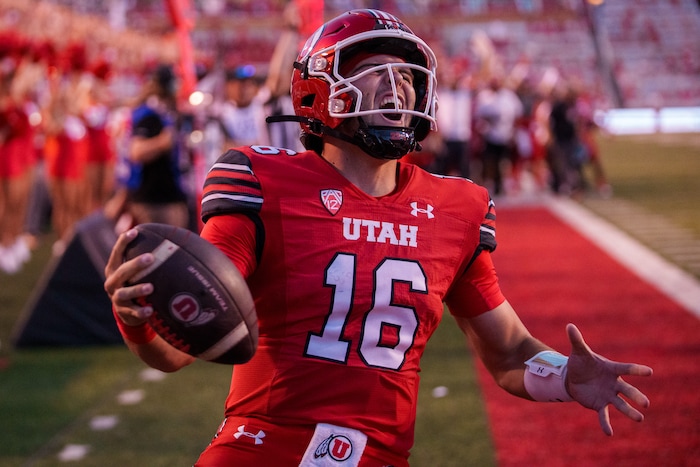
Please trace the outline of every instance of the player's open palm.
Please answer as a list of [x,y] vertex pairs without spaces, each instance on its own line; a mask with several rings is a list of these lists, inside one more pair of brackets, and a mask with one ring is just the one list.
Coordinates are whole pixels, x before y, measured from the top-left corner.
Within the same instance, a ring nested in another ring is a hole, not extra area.
[[635,387],[623,380],[622,376],[630,375],[637,376],[649,376],[653,373],[650,367],[638,364],[615,362],[594,353],[584,340],[582,334],[575,325],[569,324],[566,328],[572,348],[568,363],[567,388],[571,396],[582,405],[598,412],[599,420],[603,432],[609,436],[613,434],[608,408],[611,404],[622,413],[634,421],[643,421],[644,415],[627,402],[626,398],[639,407],[645,408],[649,406],[649,399]]

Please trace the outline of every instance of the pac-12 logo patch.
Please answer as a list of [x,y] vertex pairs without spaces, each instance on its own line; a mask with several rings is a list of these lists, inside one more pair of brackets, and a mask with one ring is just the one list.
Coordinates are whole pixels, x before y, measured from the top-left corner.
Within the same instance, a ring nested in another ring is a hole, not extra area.
[[347,460],[352,456],[353,450],[353,446],[351,440],[347,437],[343,435],[331,435],[320,443],[314,454],[315,458],[325,457],[327,455],[334,460],[340,462]]
[[343,200],[343,195],[342,191],[334,189],[325,189],[320,192],[321,200],[324,206],[329,213],[335,216],[342,206]]

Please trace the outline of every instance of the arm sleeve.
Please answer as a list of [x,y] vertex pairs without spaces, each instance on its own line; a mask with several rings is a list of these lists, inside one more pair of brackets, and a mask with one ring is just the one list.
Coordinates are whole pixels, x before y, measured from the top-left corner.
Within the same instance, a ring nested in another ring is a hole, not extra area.
[[505,300],[499,285],[494,265],[489,251],[482,251],[475,259],[471,265],[456,282],[445,299],[446,304],[453,315],[466,318],[471,318],[491,310],[495,308]]
[[228,256],[240,272],[244,278],[248,278],[257,266],[256,251],[256,227],[253,221],[247,216],[243,214],[231,214],[212,217],[203,227],[201,236],[216,246]]

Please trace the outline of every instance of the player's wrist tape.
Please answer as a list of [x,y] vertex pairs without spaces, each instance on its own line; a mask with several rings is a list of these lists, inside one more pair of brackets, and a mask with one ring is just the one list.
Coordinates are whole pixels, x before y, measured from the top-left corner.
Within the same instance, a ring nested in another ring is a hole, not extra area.
[[563,402],[574,401],[566,389],[565,383],[567,370],[568,358],[560,353],[552,351],[542,351],[537,354],[525,362],[527,367],[524,374],[524,385],[527,392],[535,401],[546,402]]
[[122,336],[128,341],[138,345],[146,344],[152,341],[157,335],[157,334],[150,325],[146,322],[140,325],[134,326],[127,325],[117,314],[113,307],[113,312],[117,326]]

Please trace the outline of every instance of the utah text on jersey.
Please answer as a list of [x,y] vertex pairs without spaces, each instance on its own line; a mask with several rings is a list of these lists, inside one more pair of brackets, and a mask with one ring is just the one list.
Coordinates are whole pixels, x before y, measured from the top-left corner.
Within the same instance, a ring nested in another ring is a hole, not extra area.
[[360,219],[343,217],[343,237],[348,240],[356,241],[362,239],[370,243],[388,243],[402,246],[417,247],[418,226],[400,224],[396,227],[394,223],[364,219]]

